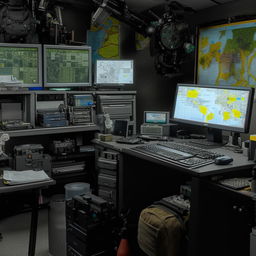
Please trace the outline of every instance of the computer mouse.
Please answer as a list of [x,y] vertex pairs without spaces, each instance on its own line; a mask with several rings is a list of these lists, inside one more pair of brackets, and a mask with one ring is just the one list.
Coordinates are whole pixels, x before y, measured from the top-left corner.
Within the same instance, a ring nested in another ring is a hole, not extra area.
[[215,164],[218,165],[226,165],[232,162],[233,160],[233,158],[229,156],[219,156],[221,157],[217,157],[215,160]]

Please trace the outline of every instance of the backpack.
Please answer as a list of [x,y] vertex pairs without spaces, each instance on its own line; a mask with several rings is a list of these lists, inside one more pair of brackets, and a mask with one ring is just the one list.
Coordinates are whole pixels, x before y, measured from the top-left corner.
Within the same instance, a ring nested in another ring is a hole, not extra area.
[[141,249],[149,256],[176,256],[180,255],[182,245],[184,241],[185,235],[185,224],[181,217],[177,215],[174,211],[162,205],[152,205],[142,210],[139,218],[138,231],[138,243]]
[[36,30],[36,23],[29,9],[24,5],[6,5],[1,8],[0,13],[0,42],[15,43],[21,42],[24,43],[37,43],[37,35],[35,34]]

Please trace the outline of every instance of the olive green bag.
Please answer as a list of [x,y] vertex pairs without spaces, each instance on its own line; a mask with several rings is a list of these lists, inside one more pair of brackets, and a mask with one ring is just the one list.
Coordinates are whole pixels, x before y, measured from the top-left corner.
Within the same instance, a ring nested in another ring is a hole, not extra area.
[[183,242],[185,234],[185,225],[182,219],[174,212],[170,209],[161,205],[153,205],[146,208],[141,212],[139,220],[138,229],[138,243],[141,249],[149,256],[177,256],[180,254],[182,242]]

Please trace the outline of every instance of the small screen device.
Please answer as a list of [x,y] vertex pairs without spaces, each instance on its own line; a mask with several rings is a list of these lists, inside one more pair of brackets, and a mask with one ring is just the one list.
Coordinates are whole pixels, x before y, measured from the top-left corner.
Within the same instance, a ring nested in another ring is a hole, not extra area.
[[155,111],[145,111],[144,114],[144,122],[141,126],[140,129],[140,133],[143,135],[166,136],[168,136],[170,135],[170,131],[169,118],[170,114],[169,112]]
[[170,113],[168,112],[152,111],[145,111],[144,114],[144,123],[149,124],[168,124],[169,122],[169,117]]

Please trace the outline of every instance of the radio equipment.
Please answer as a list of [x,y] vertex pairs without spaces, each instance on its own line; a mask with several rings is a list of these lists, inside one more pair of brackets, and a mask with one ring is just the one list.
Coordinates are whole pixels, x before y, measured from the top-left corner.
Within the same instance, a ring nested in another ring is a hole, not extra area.
[[112,204],[108,202],[100,197],[91,194],[89,195],[74,196],[71,200],[66,200],[66,213],[67,235],[67,256],[71,256],[78,255],[83,256],[110,255],[114,255],[114,242],[113,231],[115,224],[116,218],[114,213]]
[[144,122],[141,126],[141,128],[140,133],[144,135],[148,135],[165,136],[169,136],[170,134],[169,116],[170,114],[169,112],[153,111],[145,111],[144,114]]
[[93,108],[89,106],[72,106],[70,107],[69,108],[69,120],[71,125],[83,125],[91,123],[93,123]]
[[51,172],[51,159],[50,155],[46,154],[43,153],[44,147],[40,144],[25,144],[23,145],[19,145],[14,147],[14,169],[18,171],[27,170],[44,170],[49,176]]
[[144,135],[148,135],[165,136],[169,136],[170,132],[170,125],[162,125],[144,124],[140,126],[142,127],[141,128],[140,133]]
[[32,125],[30,123],[21,121],[22,120],[8,120],[6,121],[2,121],[1,124],[1,129],[4,130],[9,131],[16,130],[31,129],[32,127]]
[[63,112],[58,111],[54,110],[53,111],[49,110],[43,111],[45,110],[41,110],[39,111],[37,116],[39,125],[46,128],[68,126],[68,122],[66,118],[66,114]]
[[63,156],[74,153],[76,145],[75,146],[75,141],[70,139],[65,139],[64,141],[54,140],[50,146],[51,152],[55,155],[59,156]]

